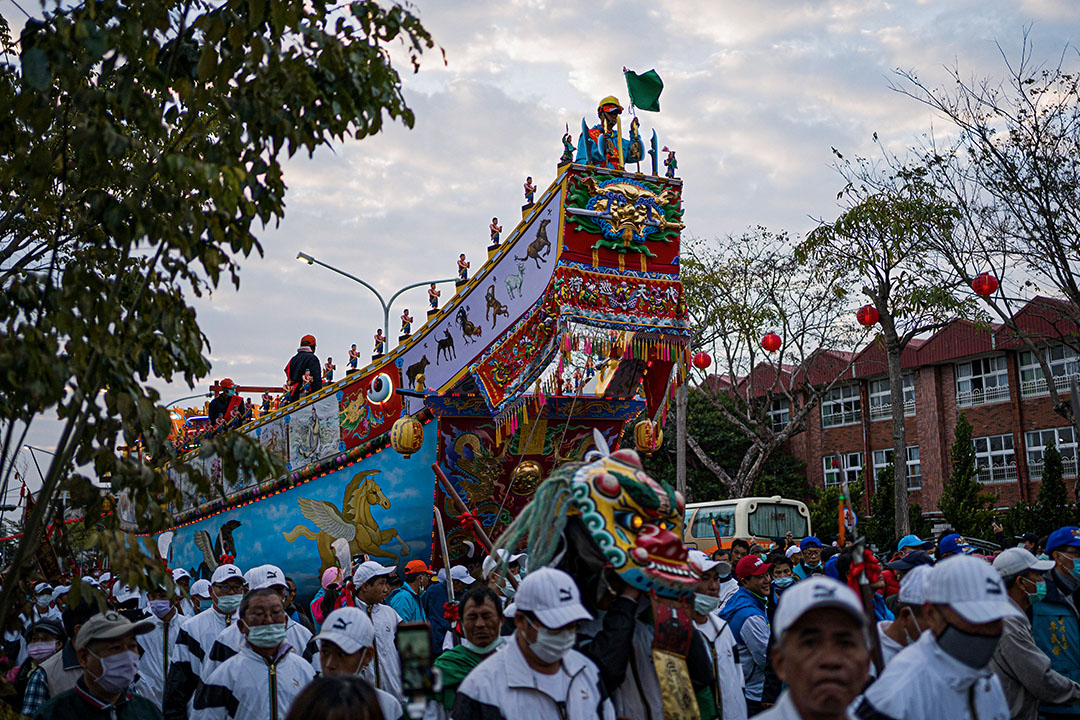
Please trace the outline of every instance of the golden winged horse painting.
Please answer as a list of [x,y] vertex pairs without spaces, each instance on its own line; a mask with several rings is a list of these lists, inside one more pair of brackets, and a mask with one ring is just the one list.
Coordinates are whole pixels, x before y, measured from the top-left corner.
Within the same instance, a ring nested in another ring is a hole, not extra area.
[[[313,532],[302,524],[283,534],[287,542],[294,542],[301,536],[317,542],[322,565],[321,571],[338,563],[332,546],[334,541],[340,538],[348,542],[351,555],[363,554],[396,560],[409,554],[410,548],[395,528],[381,530],[372,515],[372,506],[376,505],[385,510],[390,508],[391,503],[375,480],[380,471],[370,470],[357,473],[346,486],[341,511],[331,502],[300,497],[297,502],[303,516],[317,526],[319,532]],[[380,547],[395,537],[401,546],[401,554],[395,554]]]

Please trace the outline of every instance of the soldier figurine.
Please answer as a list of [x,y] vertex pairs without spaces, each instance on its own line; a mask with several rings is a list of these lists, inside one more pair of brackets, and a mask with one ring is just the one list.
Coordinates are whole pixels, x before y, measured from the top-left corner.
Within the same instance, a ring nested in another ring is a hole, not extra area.
[[427,292],[429,303],[429,313],[432,313],[438,310],[439,297],[441,296],[441,291],[436,289],[436,284],[432,282]]
[[403,312],[400,319],[401,321],[401,337],[408,337],[411,333],[411,324],[414,319],[409,313],[407,307]]
[[377,330],[377,331],[374,337],[374,355],[378,356],[384,354],[386,339],[381,328]]

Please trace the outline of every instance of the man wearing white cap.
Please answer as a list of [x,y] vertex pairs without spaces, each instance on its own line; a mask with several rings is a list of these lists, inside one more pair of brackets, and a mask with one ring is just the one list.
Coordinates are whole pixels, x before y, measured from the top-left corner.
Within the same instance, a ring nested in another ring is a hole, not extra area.
[[736,648],[736,640],[727,623],[716,614],[720,602],[719,593],[720,587],[719,570],[728,563],[712,560],[703,552],[690,549],[688,561],[701,575],[696,591],[694,602],[694,618],[697,629],[707,641],[712,670],[714,696],[722,711],[721,716],[726,720],[744,720],[747,716],[747,708],[744,695],[744,677]]
[[[451,628],[451,623],[444,616],[444,606],[449,600],[449,589],[447,585],[446,568],[441,568],[437,575],[437,582],[433,583],[425,590],[421,600],[425,615],[432,628],[433,642],[433,648],[443,647]],[[468,587],[476,581],[462,564],[450,567],[450,582],[452,586],[455,599],[459,599]]]
[[[226,660],[240,652],[244,643],[244,635],[237,624],[233,623],[222,630],[215,639],[210,649],[204,673],[207,676]],[[288,590],[284,573],[276,566],[267,564],[250,569],[244,576],[248,592],[268,588],[276,590],[282,598],[283,603]],[[286,617],[286,638],[291,651],[303,654],[313,635],[306,627]]]
[[400,660],[396,647],[397,626],[402,620],[395,610],[381,601],[386,597],[387,577],[394,572],[394,568],[384,566],[375,561],[367,561],[358,566],[353,575],[353,585],[357,606],[371,619],[374,629],[374,651],[372,659],[363,669],[362,676],[378,689],[385,690],[400,701],[405,700],[402,689]]
[[858,598],[850,588],[826,576],[814,575],[794,585],[781,596],[772,621],[773,642],[770,659],[777,674],[787,686],[774,707],[754,717],[764,720],[837,720],[857,717],[848,709],[868,678],[869,654],[865,639],[866,617]]
[[187,617],[193,617],[197,614],[190,596],[191,575],[185,568],[174,568],[172,571],[173,580],[177,587],[180,598],[180,602],[179,606],[181,614]]
[[[358,607],[346,606],[332,611],[323,624],[319,635],[315,638],[319,651],[322,674],[326,676],[339,675],[360,675],[362,667],[370,662],[373,654],[374,628],[366,613]],[[396,720],[403,715],[401,703],[391,694],[376,688],[375,691],[385,720]]]
[[875,711],[888,717],[953,720],[977,716],[978,720],[1008,720],[1010,715],[1000,681],[988,668],[1001,637],[1003,619],[1023,615],[1009,599],[999,576],[987,562],[964,554],[958,554],[935,565],[928,576],[927,599],[924,609],[924,631],[918,640],[896,656],[866,692],[858,710],[861,717],[872,717]]
[[514,617],[516,631],[504,648],[479,664],[460,685],[451,715],[454,720],[487,720],[493,718],[520,720],[527,718],[615,719],[615,710],[603,687],[597,666],[583,654],[573,649],[578,623],[593,618],[581,603],[577,586],[567,573],[551,568],[542,568],[529,574],[522,582],[515,597],[516,609]]
[[505,562],[507,572],[519,580],[522,559],[526,557],[525,553],[517,554],[510,554],[505,549],[497,548],[494,555],[487,556],[482,563],[482,579],[499,595],[503,598],[504,607],[508,601],[513,599],[515,593],[513,585],[508,577],[502,577],[503,570],[501,566]]
[[923,607],[926,601],[926,586],[931,565],[919,565],[907,572],[901,580],[896,612],[894,620],[882,620],[877,623],[877,629],[882,656],[883,665],[887,665],[900,651],[918,639],[924,626]]
[[180,631],[187,619],[179,611],[181,596],[175,593],[170,597],[166,587],[160,587],[149,593],[148,605],[151,615],[149,621],[153,623],[153,629],[137,638],[141,651],[135,690],[141,695],[153,701],[157,707],[161,707],[169,671],[171,653],[176,644]]
[[240,569],[234,564],[222,564],[212,573],[210,593],[213,605],[187,621],[179,633],[170,657],[170,670],[163,703],[163,712],[166,720],[186,720],[189,714],[189,706],[198,684],[208,678],[207,663],[213,643],[222,630],[236,621],[236,614],[244,594],[244,581]]
[[190,592],[190,596],[194,612],[196,615],[209,606],[211,602],[210,593],[210,584],[209,580],[203,579],[198,579],[191,584]]
[[[1001,575],[1011,601],[1025,616],[1005,618],[1002,636],[991,662],[991,668],[1001,682],[1013,720],[1035,720],[1039,715],[1039,701],[1061,705],[1080,705],[1080,685],[1052,669],[1050,659],[1036,646],[1026,613],[1034,603],[1041,602],[1047,590],[1043,574],[1054,568],[1054,560],[1040,561],[1029,551],[1020,547],[1006,549],[994,560],[993,567]],[[1080,707],[1070,708],[1080,712]]]
[[46,619],[50,619],[61,620],[61,612],[57,610],[53,603],[53,587],[47,583],[43,582],[35,585],[34,589],[35,601],[25,625],[28,628],[36,624],[41,620]]

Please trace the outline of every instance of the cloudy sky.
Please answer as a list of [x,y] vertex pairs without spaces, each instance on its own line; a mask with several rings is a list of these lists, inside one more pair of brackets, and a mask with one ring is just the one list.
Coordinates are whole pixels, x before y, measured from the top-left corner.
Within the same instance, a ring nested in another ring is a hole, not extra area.
[[[466,252],[476,268],[485,255],[489,218],[499,216],[507,233],[520,216],[523,180],[530,174],[542,191],[554,178],[565,124],[576,134],[583,117],[594,120],[597,101],[610,93],[627,100],[621,68],[656,69],[665,82],[660,113],[639,113],[646,137],[655,127],[661,143],[677,150],[689,233],[716,238],[759,224],[800,234],[813,226],[813,217],[835,217],[841,180],[832,168],[832,146],[847,154],[872,153],[875,132],[890,146],[902,150],[935,122],[927,109],[890,89],[896,68],[912,69],[932,85],[945,82],[944,66],[958,66],[965,76],[1001,76],[1000,48],[1015,58],[1028,25],[1036,57],[1055,63],[1069,40],[1080,35],[1080,2],[1069,0],[827,0],[792,1],[546,2],[542,0],[418,1],[420,18],[446,53],[427,56],[419,74],[404,76],[405,93],[417,116],[414,130],[392,125],[381,135],[294,160],[287,167],[287,214],[282,226],[260,233],[266,256],[243,263],[241,290],[223,289],[195,306],[210,343],[214,378],[228,376],[242,384],[280,385],[283,367],[303,334],[316,334],[320,359],[332,354],[342,373],[350,342],[367,352],[383,315],[373,296],[361,286],[321,268],[294,260],[300,250],[361,277],[389,295],[406,283],[453,276],[457,253]],[[391,336],[403,306],[423,317],[423,291],[413,291],[391,311]],[[50,448],[55,430],[41,422],[30,442]],[[0,9],[16,28],[22,16],[9,0],[0,0]],[[166,401],[190,394],[186,385],[161,388]]]

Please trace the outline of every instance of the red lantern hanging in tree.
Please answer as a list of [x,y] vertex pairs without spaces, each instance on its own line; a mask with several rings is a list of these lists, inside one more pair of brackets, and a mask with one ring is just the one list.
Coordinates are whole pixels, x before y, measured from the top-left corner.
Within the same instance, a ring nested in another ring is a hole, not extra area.
[[978,296],[987,297],[991,295],[998,289],[999,285],[998,279],[989,273],[983,272],[976,276],[972,282],[972,289]]
[[857,312],[856,317],[859,324],[865,326],[871,326],[877,323],[880,318],[879,313],[873,305],[868,304],[861,307]]
[[693,357],[692,362],[695,368],[703,371],[711,365],[711,358],[708,353],[702,352],[698,352]]
[[761,339],[761,346],[768,352],[775,352],[782,346],[782,340],[780,336],[773,332],[769,332]]

